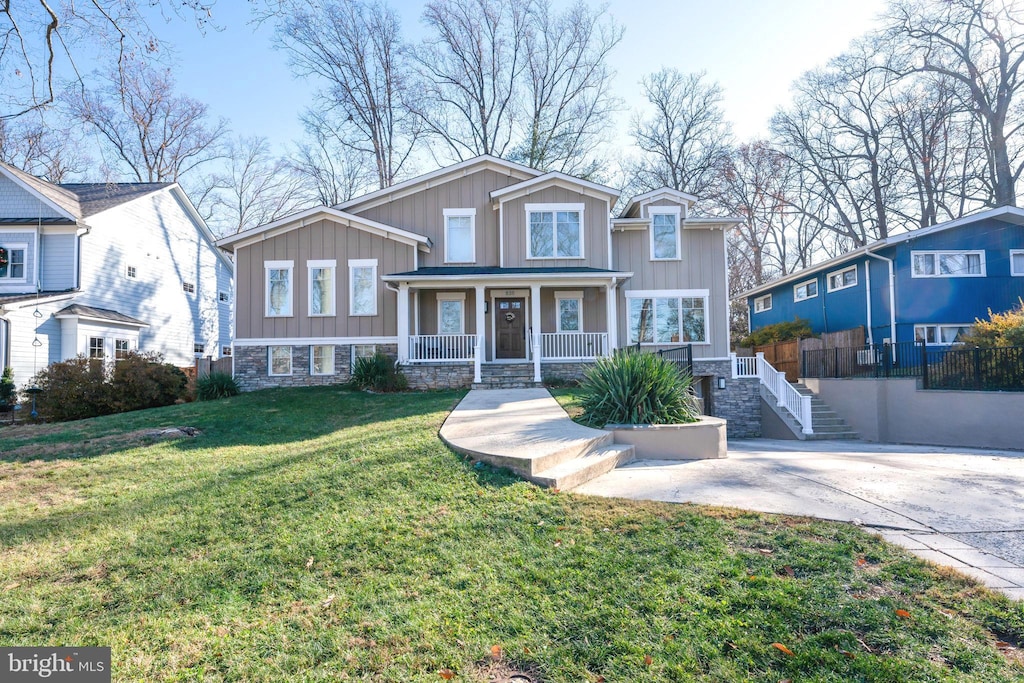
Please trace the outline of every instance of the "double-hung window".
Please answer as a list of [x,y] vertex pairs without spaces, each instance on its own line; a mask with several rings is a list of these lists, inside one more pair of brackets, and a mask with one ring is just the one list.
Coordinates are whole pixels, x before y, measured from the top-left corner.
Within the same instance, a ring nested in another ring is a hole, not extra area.
[[377,316],[377,273],[378,261],[374,259],[350,259],[348,263],[349,271],[349,303],[351,316]]
[[268,363],[269,375],[274,376],[283,376],[292,374],[292,346],[270,346],[268,349]]
[[292,315],[292,301],[293,273],[294,261],[265,261],[266,311],[266,317],[288,317]]
[[333,375],[335,372],[335,347],[332,345],[313,345],[310,350],[310,375]]
[[1020,250],[1010,250],[1010,266],[1011,276],[1024,276],[1024,249]]
[[810,280],[798,284],[794,286],[794,301],[798,302],[808,299],[817,297],[818,293],[818,285],[817,280]]
[[652,207],[650,211],[651,219],[651,260],[676,260],[680,258],[680,216],[679,207],[657,208]]
[[104,338],[100,337],[89,337],[88,342],[88,358],[101,359],[105,357],[105,353],[104,351],[105,347]]
[[583,295],[582,291],[555,292],[556,306],[556,329],[558,333],[574,333],[583,331],[582,318],[582,309]]
[[443,209],[445,225],[445,263],[475,263],[475,209]]
[[754,299],[754,312],[757,313],[769,311],[772,309],[772,294],[768,294],[761,296]]
[[5,280],[26,280],[26,256],[27,244],[0,244],[0,249],[4,250],[4,258],[0,265],[0,281]]
[[465,293],[437,293],[438,334],[445,335],[464,335],[465,309]]
[[336,260],[311,260],[307,262],[309,288],[309,316],[335,316],[335,280]]
[[857,285],[857,266],[852,266],[835,272],[829,273],[827,277],[827,283],[828,291],[831,292],[855,286]]
[[584,204],[547,205],[543,204],[526,204],[528,231],[528,259],[576,259],[583,258],[583,237],[582,230]]
[[115,361],[119,361],[128,357],[129,351],[129,339],[115,339],[114,346],[114,355]]
[[982,249],[974,251],[912,251],[912,277],[916,278],[933,277],[984,277],[986,273],[985,253]]
[[708,308],[708,290],[703,290],[627,291],[629,318],[629,339],[631,344],[708,343],[706,320],[706,312]]

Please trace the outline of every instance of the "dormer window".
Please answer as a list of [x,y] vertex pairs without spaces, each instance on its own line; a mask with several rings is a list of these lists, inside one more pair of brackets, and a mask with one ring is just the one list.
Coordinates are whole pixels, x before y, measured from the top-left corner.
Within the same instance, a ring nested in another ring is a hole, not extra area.
[[651,225],[650,239],[651,243],[651,260],[678,260],[681,254],[680,241],[680,207],[653,207],[650,209]]
[[528,259],[583,259],[583,237],[582,230],[583,204],[526,204],[528,230]]
[[475,220],[476,210],[471,208],[454,209],[444,209],[445,231],[445,263],[475,263]]

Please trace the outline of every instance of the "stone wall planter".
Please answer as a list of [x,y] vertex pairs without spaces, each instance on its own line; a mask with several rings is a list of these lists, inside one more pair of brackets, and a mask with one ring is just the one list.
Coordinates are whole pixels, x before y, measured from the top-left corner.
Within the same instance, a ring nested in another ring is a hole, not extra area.
[[613,432],[615,444],[634,445],[636,459],[667,460],[686,460],[727,458],[727,420],[720,418],[703,416],[698,422],[684,424],[648,425],[606,425],[605,430]]

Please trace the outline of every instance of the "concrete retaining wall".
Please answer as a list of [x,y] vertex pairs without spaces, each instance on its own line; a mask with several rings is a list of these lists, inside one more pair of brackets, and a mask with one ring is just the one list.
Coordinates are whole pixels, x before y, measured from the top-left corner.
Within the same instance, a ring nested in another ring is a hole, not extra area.
[[633,445],[638,459],[670,460],[687,460],[725,458],[727,453],[726,421],[720,418],[704,416],[698,422],[687,424],[659,425],[607,425],[604,430],[613,432],[615,444]]
[[920,390],[916,379],[803,379],[804,383],[816,393],[866,440],[873,441],[967,447],[1024,449],[1024,393]]

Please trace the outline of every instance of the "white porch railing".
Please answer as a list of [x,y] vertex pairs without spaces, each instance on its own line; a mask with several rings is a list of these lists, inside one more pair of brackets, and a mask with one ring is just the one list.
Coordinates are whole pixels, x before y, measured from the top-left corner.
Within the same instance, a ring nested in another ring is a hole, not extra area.
[[409,335],[409,356],[408,361],[412,363],[436,361],[474,361],[476,342],[476,335]]
[[813,434],[811,397],[800,394],[786,379],[785,373],[776,370],[764,357],[763,353],[759,353],[754,357],[740,357],[730,354],[732,361],[732,373],[734,378],[747,377],[757,377],[775,399],[778,406],[788,411],[800,425],[804,434]]
[[566,333],[541,333],[541,358],[545,360],[589,360],[608,354],[608,333],[583,333],[570,332]]

